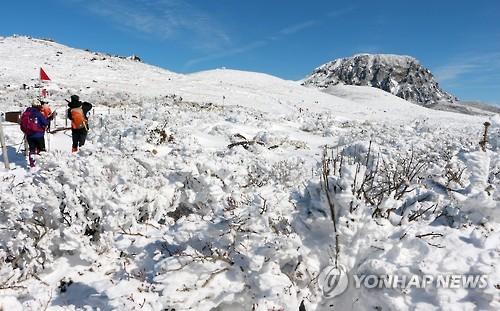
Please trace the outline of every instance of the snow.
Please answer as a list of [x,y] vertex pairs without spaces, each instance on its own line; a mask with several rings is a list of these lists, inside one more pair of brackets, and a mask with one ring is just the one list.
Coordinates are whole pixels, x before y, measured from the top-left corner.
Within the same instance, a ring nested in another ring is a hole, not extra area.
[[[70,131],[46,134],[49,151],[38,156],[36,169],[30,169],[22,152],[23,137],[17,124],[3,122],[11,170],[0,169],[0,309],[12,310],[297,310],[303,301],[306,310],[498,310],[500,306],[499,285],[500,117],[467,115],[427,109],[373,88],[336,86],[329,94],[264,74],[224,69],[181,75],[125,58],[72,49],[53,42],[23,37],[0,38],[0,112],[23,110],[37,93],[35,86],[40,65],[52,80],[44,83],[51,107],[59,112],[55,127],[64,127],[65,100],[73,93],[94,104],[87,144],[78,153],[71,153]],[[357,287],[355,281],[366,275],[412,277],[464,275],[488,277],[486,288],[459,286],[452,288],[429,286]],[[334,298],[324,297],[319,275],[337,262],[345,267],[349,282],[347,290]],[[490,123],[486,152],[480,147],[485,121]],[[335,207],[336,234],[327,195]],[[324,173],[328,175],[329,191],[325,192]]]

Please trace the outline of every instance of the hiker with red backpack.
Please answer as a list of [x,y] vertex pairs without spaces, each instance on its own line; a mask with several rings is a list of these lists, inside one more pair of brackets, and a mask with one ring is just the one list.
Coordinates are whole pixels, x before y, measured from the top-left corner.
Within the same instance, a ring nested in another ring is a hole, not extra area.
[[72,95],[69,101],[65,100],[68,102],[68,106],[67,117],[71,120],[72,138],[72,152],[78,151],[79,147],[82,147],[85,143],[88,131],[88,120],[89,112],[92,108],[92,104],[85,102],[81,102],[78,95]]
[[47,127],[49,123],[46,118],[41,112],[42,105],[40,101],[35,98],[32,103],[32,107],[28,107],[21,116],[21,131],[25,133],[29,148],[29,161],[30,167],[35,167],[35,162],[33,158],[33,154],[38,154],[42,151],[46,151],[44,134]]

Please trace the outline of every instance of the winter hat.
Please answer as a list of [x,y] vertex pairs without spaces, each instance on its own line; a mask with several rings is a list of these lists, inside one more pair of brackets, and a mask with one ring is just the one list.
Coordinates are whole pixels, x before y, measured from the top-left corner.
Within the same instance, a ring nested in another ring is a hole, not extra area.
[[34,98],[32,103],[32,107],[37,108],[41,108],[42,103],[41,102],[39,99],[35,98]]
[[77,95],[73,95],[69,98],[71,99],[71,103],[78,103],[79,101],[79,96]]

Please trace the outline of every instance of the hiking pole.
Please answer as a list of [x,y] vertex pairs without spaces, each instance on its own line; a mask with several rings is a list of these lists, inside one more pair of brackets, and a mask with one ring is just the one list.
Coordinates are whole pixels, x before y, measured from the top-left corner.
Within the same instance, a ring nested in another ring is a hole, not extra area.
[[48,131],[46,137],[47,135],[47,147],[48,145],[47,151],[50,152],[50,131]]
[[23,139],[21,143],[15,146],[19,146],[17,150],[16,149],[16,154],[18,154],[21,150],[22,146],[23,147],[25,139],[25,136],[23,136]]
[[27,136],[25,134],[24,137],[24,142],[25,152],[25,156],[29,156],[29,145],[27,140]]

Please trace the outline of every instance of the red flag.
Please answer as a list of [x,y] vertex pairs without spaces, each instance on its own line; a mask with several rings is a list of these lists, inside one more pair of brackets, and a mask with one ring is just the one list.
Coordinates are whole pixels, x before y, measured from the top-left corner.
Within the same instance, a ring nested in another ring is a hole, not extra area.
[[40,68],[40,80],[45,80],[50,81],[50,78],[48,76],[42,68]]
[[46,89],[42,89],[42,96],[45,98],[47,95],[47,90]]

